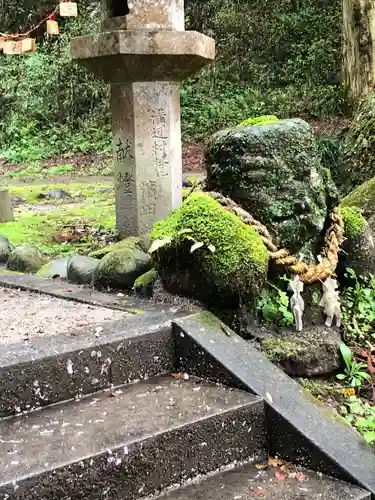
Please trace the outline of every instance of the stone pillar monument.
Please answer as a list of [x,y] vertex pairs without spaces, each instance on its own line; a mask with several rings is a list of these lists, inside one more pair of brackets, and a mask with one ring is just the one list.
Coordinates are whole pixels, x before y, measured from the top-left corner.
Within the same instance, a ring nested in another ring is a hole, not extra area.
[[182,80],[198,71],[215,58],[215,43],[213,39],[197,32],[184,31],[184,7],[182,0],[105,0],[106,15],[99,34],[75,38],[71,42],[72,58],[111,85],[111,102],[116,203],[116,224],[122,236],[147,236],[155,222],[168,216],[170,212],[180,204],[182,195],[181,137],[180,122],[180,102],[179,87]]

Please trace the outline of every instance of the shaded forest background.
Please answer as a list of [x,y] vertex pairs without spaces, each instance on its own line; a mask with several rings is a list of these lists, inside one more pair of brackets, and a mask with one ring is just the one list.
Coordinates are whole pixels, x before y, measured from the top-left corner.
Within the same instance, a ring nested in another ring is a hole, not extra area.
[[[249,117],[265,114],[276,114],[279,118],[295,116],[311,119],[325,119],[343,115],[343,88],[340,83],[341,49],[341,0],[204,0],[185,0],[187,29],[195,29],[215,38],[219,47],[216,64],[183,83],[181,92],[183,137],[187,141],[200,141],[219,128],[237,123]],[[69,41],[74,36],[89,33],[98,29],[101,15],[99,0],[78,0],[79,17],[60,21],[60,37],[46,37],[42,28],[38,33],[38,52],[31,56],[0,56],[0,155],[13,162],[38,161],[59,154],[108,150],[110,142],[108,88],[70,60]],[[0,0],[0,32],[16,32],[25,30],[55,8],[55,2],[30,0]]]

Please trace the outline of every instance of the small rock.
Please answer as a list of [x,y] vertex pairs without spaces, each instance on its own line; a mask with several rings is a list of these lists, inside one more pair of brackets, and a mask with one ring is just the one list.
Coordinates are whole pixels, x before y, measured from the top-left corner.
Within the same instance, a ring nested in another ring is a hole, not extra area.
[[2,236],[0,236],[0,263],[6,263],[8,260],[10,254],[13,249],[12,245],[6,237]]
[[93,279],[93,275],[96,268],[101,260],[90,257],[76,254],[70,258],[67,267],[67,273],[68,281],[72,283],[79,284],[91,284]]
[[100,259],[109,253],[118,250],[126,248],[130,248],[132,249],[137,248],[143,250],[145,249],[140,239],[136,237],[130,237],[120,241],[114,242],[90,253],[89,256]]
[[61,258],[55,259],[47,263],[37,272],[37,276],[45,278],[53,278],[58,277],[61,279],[67,279],[67,268],[69,259],[69,255]]
[[24,204],[28,201],[24,198],[19,196],[13,196],[15,197],[11,197],[10,199],[12,206],[17,206],[23,204]]
[[97,187],[95,191],[96,191],[96,193],[100,194],[114,190],[112,189],[114,188],[107,186],[109,187],[102,186],[104,187]]
[[182,182],[182,186],[185,188],[194,186],[193,185],[192,182],[188,179],[186,179],[184,178]]
[[46,193],[40,193],[38,196],[39,199],[43,199],[47,198],[50,199],[54,199],[71,198],[71,195],[67,192],[61,189],[54,189],[50,190]]
[[152,269],[143,274],[136,279],[134,283],[134,292],[138,295],[144,297],[151,297],[153,293],[153,289],[157,279],[158,279],[158,274],[155,268]]
[[131,289],[136,279],[149,270],[152,266],[152,262],[150,256],[138,247],[129,247],[110,252],[102,258],[95,270],[93,280],[95,288],[103,288],[107,287],[115,289]]
[[292,376],[303,377],[322,376],[331,374],[340,368],[341,364],[341,356],[339,346],[342,341],[339,332],[334,328],[328,328],[324,326],[314,326],[304,328],[302,332],[288,331],[282,331],[279,336],[261,341],[261,347],[271,361],[278,364],[288,375]]
[[27,243],[22,245],[15,247],[10,254],[7,264],[8,269],[14,271],[30,273],[34,273],[38,271],[44,264],[46,260],[42,253],[40,252],[38,248],[33,245]]

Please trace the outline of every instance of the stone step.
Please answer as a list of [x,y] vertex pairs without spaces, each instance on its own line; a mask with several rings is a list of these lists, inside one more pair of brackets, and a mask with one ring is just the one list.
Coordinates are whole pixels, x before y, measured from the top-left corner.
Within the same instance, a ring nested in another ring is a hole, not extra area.
[[210,383],[191,377],[187,380],[170,376],[165,376],[125,386],[111,396],[109,392],[97,393],[77,401],[58,404],[21,416],[3,419],[0,423],[0,498],[23,500],[42,500],[124,499],[131,500],[151,494],[158,494],[166,487],[215,470],[232,462],[264,459],[267,454],[266,449],[264,405],[261,399],[251,394]]
[[87,326],[84,332],[64,332],[64,324],[60,325],[62,332],[51,336],[35,337],[28,342],[0,345],[0,418],[34,410],[44,406],[64,401],[137,380],[168,373],[174,370],[175,350],[170,315],[163,312],[152,312],[127,317],[121,320]]
[[[292,469],[291,473],[286,472],[283,479],[283,473],[276,468],[270,467],[260,470],[251,463],[242,467],[214,474],[174,491],[157,496],[157,500],[247,500],[255,499],[278,500],[371,500],[370,493],[359,488],[321,474],[296,467]],[[274,474],[278,474],[278,479]]]

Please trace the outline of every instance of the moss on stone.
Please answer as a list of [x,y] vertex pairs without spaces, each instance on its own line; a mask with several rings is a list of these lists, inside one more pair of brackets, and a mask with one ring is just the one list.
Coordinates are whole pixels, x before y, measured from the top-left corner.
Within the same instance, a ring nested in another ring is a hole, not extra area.
[[[174,282],[173,288],[176,293],[188,293],[194,289],[193,295],[206,301],[210,293],[218,299],[221,290],[224,295],[231,290],[230,296],[242,294],[252,295],[259,292],[263,285],[268,268],[269,254],[258,233],[252,228],[244,224],[238,217],[227,210],[205,193],[195,192],[185,202],[166,219],[155,224],[151,237],[152,241],[163,240],[167,243],[154,254],[164,283]],[[191,248],[195,241],[204,245],[192,253]]]
[[134,292],[139,295],[145,295],[147,296],[152,295],[152,291],[155,283],[158,277],[157,269],[153,268],[148,271],[137,278],[134,283]]
[[340,207],[356,207],[360,209],[365,217],[369,217],[375,213],[375,176],[373,178],[365,182],[359,186],[346,196],[340,203]]
[[178,232],[186,229],[193,231],[186,235],[182,234],[182,239],[186,236],[193,237],[196,241],[215,246],[215,252],[205,251],[205,260],[208,266],[217,269],[223,276],[232,274],[235,269],[240,273],[244,266],[249,265],[253,267],[255,264],[264,270],[268,268],[269,254],[258,233],[252,228],[246,225],[236,216],[221,206],[209,196],[203,193],[193,193],[180,208],[176,210],[166,219],[155,224],[151,237],[152,241],[170,236],[174,241],[179,239]]
[[[292,357],[298,355],[302,349],[292,341],[285,339],[280,338],[276,339],[274,338],[272,339],[267,339],[262,342],[262,348],[270,361],[276,363],[283,359],[287,357]],[[303,352],[305,352],[305,348],[303,348]]]
[[370,180],[375,174],[375,92],[372,92],[363,100],[351,122],[351,125],[347,133],[343,142],[343,162],[341,175],[345,184],[345,193],[360,185],[364,182]]
[[100,259],[109,253],[113,251],[128,248],[143,248],[139,238],[135,237],[130,237],[120,241],[107,245],[100,249],[94,251],[89,254],[90,257],[98,258]]
[[264,116],[255,117],[251,117],[245,120],[238,125],[239,127],[244,126],[257,126],[261,125],[274,123],[279,121],[277,117],[273,115],[262,115]]
[[345,228],[345,238],[354,238],[362,234],[363,231],[366,226],[366,221],[362,214],[360,209],[356,207],[350,207],[344,206],[346,207],[341,207],[341,214],[344,222]]

